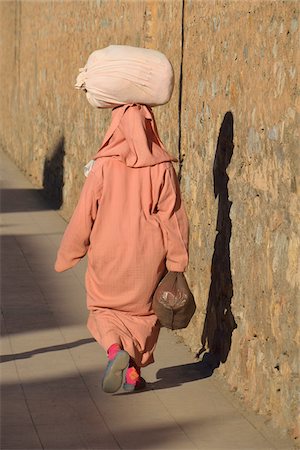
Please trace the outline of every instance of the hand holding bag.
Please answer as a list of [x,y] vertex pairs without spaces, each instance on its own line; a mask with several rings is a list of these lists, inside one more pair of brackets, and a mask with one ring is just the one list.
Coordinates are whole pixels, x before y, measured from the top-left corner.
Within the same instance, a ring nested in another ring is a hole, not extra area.
[[179,272],[169,272],[162,280],[159,284],[153,296],[153,309],[159,320],[162,326],[172,329],[172,330],[186,328],[190,321],[196,309],[195,301],[192,293],[190,290],[185,277],[183,273]]

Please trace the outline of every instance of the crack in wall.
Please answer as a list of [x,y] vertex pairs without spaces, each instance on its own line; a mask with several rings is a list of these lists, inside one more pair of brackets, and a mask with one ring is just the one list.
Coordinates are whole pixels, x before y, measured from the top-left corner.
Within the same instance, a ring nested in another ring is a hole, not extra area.
[[180,69],[179,84],[178,107],[178,159],[179,163],[178,178],[180,183],[182,175],[183,163],[183,157],[181,149],[181,139],[182,129],[181,125],[182,115],[182,98],[183,76],[183,68],[184,46],[184,18],[185,0],[182,0],[182,4],[181,27],[181,56]]

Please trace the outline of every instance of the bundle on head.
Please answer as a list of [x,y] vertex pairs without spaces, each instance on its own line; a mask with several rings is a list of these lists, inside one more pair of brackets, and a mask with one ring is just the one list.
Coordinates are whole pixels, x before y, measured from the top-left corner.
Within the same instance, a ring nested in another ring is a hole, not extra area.
[[99,108],[112,108],[116,106],[133,103],[154,106],[162,105],[168,102],[171,97],[174,85],[174,75],[172,66],[166,56],[159,51],[123,45],[111,45],[103,49],[94,51],[89,57],[85,67],[81,69],[77,79],[75,87],[86,91],[87,99],[92,106]]

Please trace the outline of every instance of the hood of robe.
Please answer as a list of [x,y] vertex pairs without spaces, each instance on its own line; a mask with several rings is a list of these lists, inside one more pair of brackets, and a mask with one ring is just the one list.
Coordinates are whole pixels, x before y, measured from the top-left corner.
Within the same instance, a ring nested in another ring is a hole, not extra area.
[[128,104],[113,109],[111,124],[104,138],[102,145],[93,159],[108,157],[113,157],[121,161],[129,167],[138,168],[156,165],[165,162],[177,162],[177,159],[171,155],[165,150],[164,146],[159,137],[154,116],[151,107],[145,105],[135,104]]

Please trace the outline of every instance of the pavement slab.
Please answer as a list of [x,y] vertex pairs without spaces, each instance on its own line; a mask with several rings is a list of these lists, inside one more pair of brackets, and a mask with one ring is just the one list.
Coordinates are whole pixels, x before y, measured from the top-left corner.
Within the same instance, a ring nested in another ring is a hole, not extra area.
[[35,189],[5,154],[1,155],[1,391],[1,449],[94,450],[126,449],[151,450],[222,450],[251,450],[292,449],[293,445],[290,439],[264,425],[264,420],[246,411],[229,392],[225,391],[216,375],[204,361],[197,361],[185,345],[170,331],[162,329],[155,356],[156,362],[142,371],[149,385],[144,392],[129,394],[120,391],[112,396],[101,391],[101,377],[106,365],[106,355],[90,335],[86,327],[87,316],[84,281],[86,260],[68,272],[56,274],[53,267],[58,247],[66,225],[59,212],[52,209],[43,197],[40,189]]

